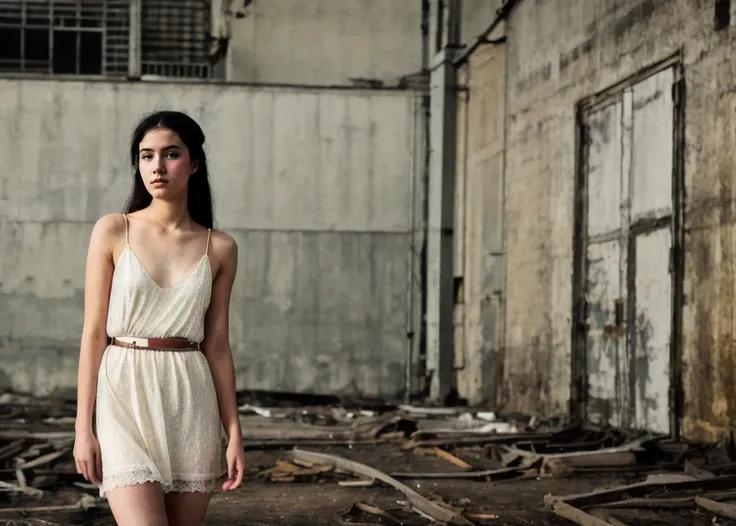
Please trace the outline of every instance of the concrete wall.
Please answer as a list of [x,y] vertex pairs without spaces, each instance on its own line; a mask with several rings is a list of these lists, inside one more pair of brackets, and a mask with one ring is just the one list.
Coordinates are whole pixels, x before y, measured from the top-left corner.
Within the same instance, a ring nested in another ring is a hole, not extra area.
[[584,99],[681,50],[686,86],[684,171],[687,200],[685,206],[685,283],[683,371],[684,396],[683,431],[690,438],[711,438],[736,420],[736,396],[733,379],[736,374],[736,328],[733,314],[736,268],[734,249],[735,142],[736,64],[733,59],[736,26],[717,32],[713,28],[713,2],[685,0],[629,0],[612,3],[601,0],[522,0],[508,21],[508,55],[506,201],[506,292],[507,296],[503,399],[506,408],[535,413],[565,412],[570,397],[573,242],[575,180],[575,107]]
[[455,368],[458,393],[472,404],[486,403],[494,405],[500,380],[500,356],[502,313],[501,307],[503,272],[503,165],[505,104],[505,45],[486,44],[479,47],[459,71],[459,85],[464,89],[459,93],[458,118],[458,148],[456,180],[455,251],[454,274],[461,279],[462,284],[455,309]]
[[0,80],[0,158],[6,168],[0,173],[0,370],[0,386],[41,393],[60,387],[74,387],[82,320],[85,251],[93,222],[102,214],[121,210],[132,180],[125,153],[134,123],[147,111],[172,107],[187,111],[201,123],[207,135],[217,226],[235,237],[240,247],[239,271],[232,301],[231,339],[239,388],[394,397],[403,393],[411,341],[407,339],[418,300],[415,239],[422,188],[421,115],[418,98],[410,92],[259,89],[239,86],[16,80]]
[[419,72],[422,66],[421,0],[262,0],[255,0],[243,11],[244,17],[231,20],[231,36],[227,60],[227,79],[231,81],[325,85],[352,85],[351,78],[376,80],[388,85],[396,85],[401,76]]

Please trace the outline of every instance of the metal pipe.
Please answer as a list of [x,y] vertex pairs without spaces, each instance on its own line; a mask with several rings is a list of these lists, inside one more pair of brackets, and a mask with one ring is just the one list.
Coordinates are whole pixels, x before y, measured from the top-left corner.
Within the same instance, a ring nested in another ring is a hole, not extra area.
[[430,397],[436,402],[445,403],[454,386],[454,347],[453,343],[454,333],[453,312],[454,308],[453,239],[456,161],[457,145],[457,71],[452,62],[459,35],[459,0],[444,0],[445,11],[442,24],[438,23],[438,31],[446,34],[445,47],[434,56],[430,77],[431,108],[430,121],[430,164],[428,189],[429,203],[427,231],[427,336],[426,341],[427,367],[431,372],[429,391]]
[[141,76],[141,68],[142,54],[141,50],[142,34],[142,0],[130,0],[129,48],[128,61],[128,78],[133,79],[139,79]]
[[492,22],[481,34],[477,36],[467,49],[460,54],[455,58],[454,63],[457,66],[464,64],[472,53],[482,44],[487,42],[488,37],[502,21],[506,20],[514,8],[519,4],[521,0],[506,0],[502,6],[496,11],[496,16]]

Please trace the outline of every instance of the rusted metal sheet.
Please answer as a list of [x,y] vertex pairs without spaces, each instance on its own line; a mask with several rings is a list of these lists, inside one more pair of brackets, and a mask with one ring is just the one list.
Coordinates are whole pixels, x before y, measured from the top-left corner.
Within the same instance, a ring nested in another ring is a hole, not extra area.
[[665,433],[670,430],[670,364],[673,304],[670,264],[672,209],[674,109],[672,91],[675,76],[673,68],[667,68],[613,95],[610,100],[595,107],[585,116],[586,144],[587,229],[585,258],[586,352],[586,405],[588,418],[594,422],[635,427]]
[[669,432],[670,341],[672,302],[669,262],[671,235],[669,228],[662,228],[636,237],[636,274],[635,278],[636,304],[635,318],[631,321],[631,336],[632,352],[634,356],[633,367],[635,411],[635,427],[665,433]]
[[632,89],[632,111],[633,115],[631,173],[631,227],[634,232],[644,232],[635,238],[634,317],[629,325],[633,359],[632,363],[635,407],[635,426],[665,433],[670,430],[670,345],[672,326],[672,277],[670,273],[672,209],[674,115],[673,86],[675,79],[674,68],[668,68],[636,84]]
[[616,318],[621,309],[616,307],[626,286],[620,280],[620,270],[622,266],[622,257],[619,239],[593,244],[588,247],[587,262],[587,327],[586,361],[588,368],[588,416],[593,422],[602,423],[620,424],[624,401],[620,385],[621,379],[625,377],[627,360],[623,359],[626,352],[625,336],[621,328],[621,321]]
[[674,116],[672,94],[672,88],[674,81],[674,68],[669,68],[644,80],[633,87],[633,150],[631,172],[631,211],[632,225],[638,221],[663,217],[672,214],[673,152],[673,122]]
[[624,236],[624,215],[620,212],[624,182],[622,175],[622,162],[624,146],[622,139],[622,101],[618,100],[590,116],[588,123],[588,229],[588,239],[586,259],[586,323],[587,327],[586,350],[588,397],[588,417],[592,422],[621,425],[626,404],[622,382],[627,375],[627,361],[624,357],[627,351],[622,305],[626,294],[626,246]]
[[622,102],[618,101],[592,114],[588,121],[588,134],[589,146],[587,163],[588,169],[588,237],[594,237],[614,233],[622,227],[621,209],[623,175],[622,174]]

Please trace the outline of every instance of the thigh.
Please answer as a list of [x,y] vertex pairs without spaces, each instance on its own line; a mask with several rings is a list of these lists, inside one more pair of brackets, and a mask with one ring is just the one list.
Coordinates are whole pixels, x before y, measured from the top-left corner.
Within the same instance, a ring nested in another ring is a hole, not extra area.
[[165,495],[165,501],[166,511],[170,526],[203,526],[209,503],[212,493],[188,492],[172,492]]
[[159,483],[143,483],[116,488],[105,493],[110,505],[113,515],[118,526],[168,526],[163,490]]

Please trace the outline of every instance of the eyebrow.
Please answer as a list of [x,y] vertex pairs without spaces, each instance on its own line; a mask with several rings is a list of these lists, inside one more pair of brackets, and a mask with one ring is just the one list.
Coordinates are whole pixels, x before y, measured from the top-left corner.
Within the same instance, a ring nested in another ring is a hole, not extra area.
[[[182,149],[177,145],[170,145],[163,148],[163,150],[178,149]],[[139,153],[147,152],[151,152],[155,151],[151,148],[143,148],[141,149],[140,149]]]

